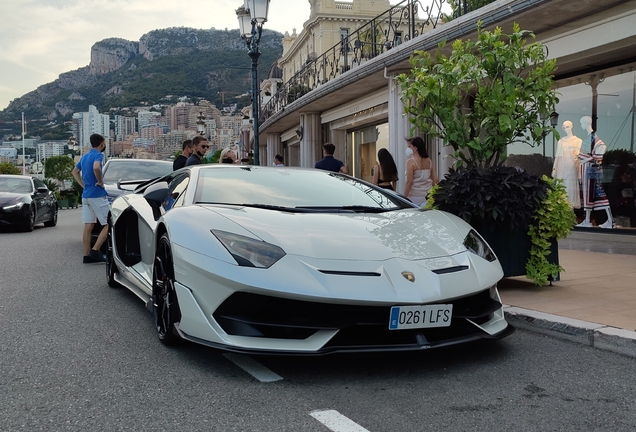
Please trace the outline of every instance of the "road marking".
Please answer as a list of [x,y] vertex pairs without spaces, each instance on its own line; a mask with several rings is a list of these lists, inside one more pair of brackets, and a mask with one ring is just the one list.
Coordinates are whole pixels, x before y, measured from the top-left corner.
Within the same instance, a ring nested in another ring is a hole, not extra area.
[[225,353],[224,356],[245,371],[261,382],[272,382],[282,380],[283,378],[249,357],[244,355],[231,353]]
[[325,410],[321,411],[314,411],[309,414],[319,421],[333,432],[369,432],[369,431],[351,420],[338,412],[334,410]]

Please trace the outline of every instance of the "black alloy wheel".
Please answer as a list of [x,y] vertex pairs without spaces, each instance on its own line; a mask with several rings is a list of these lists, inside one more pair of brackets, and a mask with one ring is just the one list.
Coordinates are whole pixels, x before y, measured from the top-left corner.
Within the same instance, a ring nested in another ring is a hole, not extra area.
[[51,217],[49,221],[44,222],[45,227],[53,227],[57,225],[58,215],[58,209],[57,204],[53,204],[52,208],[51,209]]
[[119,272],[114,261],[113,242],[113,231],[111,219],[109,217],[108,222],[109,228],[106,243],[107,243],[106,260],[106,266],[107,282],[110,288],[116,288],[121,286],[115,279],[115,274]]
[[34,229],[36,216],[35,209],[33,205],[32,204],[29,208],[27,215],[27,220],[23,223],[22,230],[26,232],[32,232]]
[[170,241],[166,233],[160,238],[155,257],[153,276],[153,300],[155,323],[159,340],[166,345],[174,345],[179,339],[175,331],[175,324],[180,321],[181,316],[174,285],[175,276]]

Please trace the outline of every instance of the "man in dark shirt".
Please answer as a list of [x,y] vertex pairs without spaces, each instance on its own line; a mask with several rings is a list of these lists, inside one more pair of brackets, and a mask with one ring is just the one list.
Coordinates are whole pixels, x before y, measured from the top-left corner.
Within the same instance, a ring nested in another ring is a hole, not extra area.
[[331,143],[327,143],[322,146],[323,148],[323,159],[319,161],[315,164],[315,168],[335,172],[340,172],[346,174],[348,173],[347,169],[343,162],[337,159],[335,159],[333,155],[335,151],[335,145]]
[[194,165],[201,164],[201,158],[204,157],[209,147],[209,145],[206,138],[202,136],[196,136],[192,141],[193,151],[192,155],[187,159],[185,166],[189,166]]
[[191,155],[193,151],[192,146],[192,140],[184,140],[182,147],[182,153],[174,160],[173,165],[173,171],[184,167],[188,159]]

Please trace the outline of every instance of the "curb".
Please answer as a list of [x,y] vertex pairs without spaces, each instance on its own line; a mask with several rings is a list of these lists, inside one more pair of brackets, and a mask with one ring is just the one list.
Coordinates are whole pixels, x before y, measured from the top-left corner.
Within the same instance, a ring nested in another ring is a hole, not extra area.
[[636,358],[636,332],[561,316],[510,306],[504,306],[504,312],[506,320],[515,327],[537,333],[543,334],[561,339]]

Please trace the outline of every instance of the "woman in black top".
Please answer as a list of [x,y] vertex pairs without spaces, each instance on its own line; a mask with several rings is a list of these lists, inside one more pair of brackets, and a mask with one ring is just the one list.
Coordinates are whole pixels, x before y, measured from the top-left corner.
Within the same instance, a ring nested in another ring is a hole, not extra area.
[[393,158],[389,151],[382,147],[378,152],[378,159],[379,163],[374,167],[373,178],[373,182],[374,184],[386,189],[396,190],[396,183],[399,179],[397,173],[397,168]]

